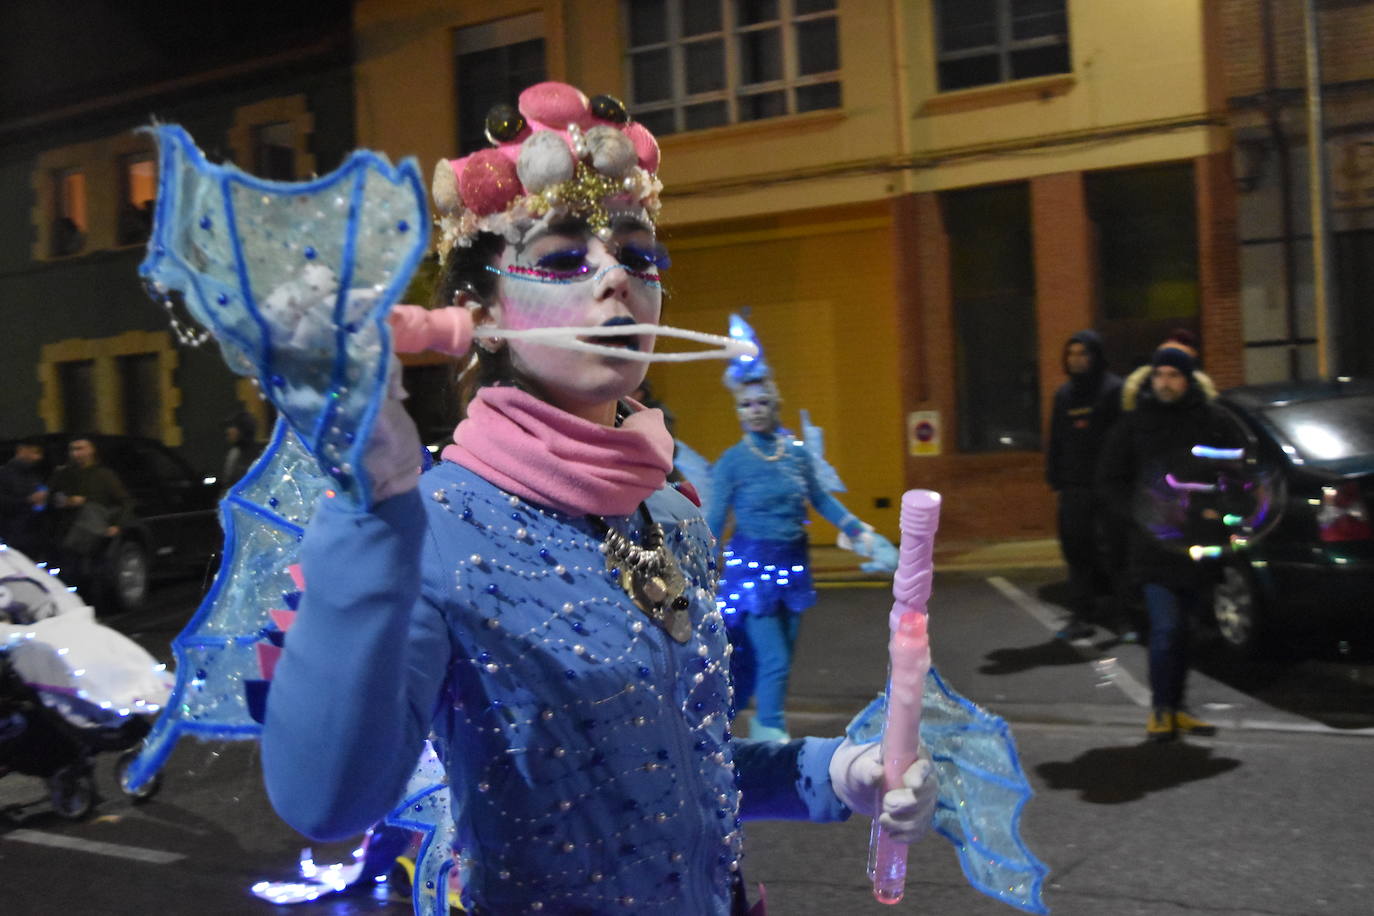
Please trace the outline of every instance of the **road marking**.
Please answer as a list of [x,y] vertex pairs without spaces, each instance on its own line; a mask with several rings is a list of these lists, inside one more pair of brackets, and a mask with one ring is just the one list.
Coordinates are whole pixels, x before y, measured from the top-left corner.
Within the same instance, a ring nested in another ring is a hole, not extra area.
[[[1079,639],[1069,643],[1076,653],[1092,663],[1098,674],[1117,686],[1132,702],[1141,707],[1149,707],[1151,700],[1150,690],[1121,666],[1115,657],[1103,657],[1089,639]],[[1003,577],[993,576],[986,579],[991,586],[1039,622],[1052,634],[1062,628],[1059,614],[1025,592]]]
[[140,847],[114,844],[20,828],[4,833],[0,838],[37,845],[53,847],[144,862],[157,865],[168,864],[187,858],[184,854],[174,853]]

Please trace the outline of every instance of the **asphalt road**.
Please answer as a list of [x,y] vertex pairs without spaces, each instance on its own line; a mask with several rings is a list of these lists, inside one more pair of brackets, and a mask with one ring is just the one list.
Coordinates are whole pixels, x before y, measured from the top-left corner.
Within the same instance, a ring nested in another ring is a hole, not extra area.
[[[1145,648],[1100,639],[1069,645],[1051,639],[1059,612],[1040,596],[1054,596],[1055,571],[985,571],[938,576],[930,619],[935,661],[950,684],[1012,723],[1024,770],[1037,795],[1023,811],[1022,830],[1029,847],[1051,867],[1044,900],[1056,914],[1350,914],[1368,912],[1374,873],[1368,846],[1367,814],[1374,802],[1368,763],[1374,735],[1374,662],[1334,651],[1279,664],[1237,665],[1204,639],[1190,686],[1192,705],[1223,727],[1218,736],[1165,747],[1143,743]],[[10,916],[61,914],[251,914],[277,911],[246,890],[257,879],[290,877],[303,840],[275,819],[260,789],[255,744],[183,742],[167,765],[165,786],[154,802],[134,807],[113,785],[108,757],[98,767],[105,797],[91,820],[72,824],[50,814],[40,782],[13,775],[0,780],[0,911]],[[887,592],[879,587],[826,589],[802,628],[789,702],[792,733],[833,734],[883,685]],[[877,913],[864,879],[867,821],[841,824],[753,823],[748,828],[746,867],[749,880],[765,884],[772,915]],[[912,849],[907,897],[895,911],[957,914],[1012,913],[1013,909],[970,890],[947,843],[934,837]],[[149,610],[110,621],[161,656],[193,607],[200,583],[162,587]],[[380,887],[374,896],[321,901],[293,908],[298,914],[406,913],[409,904]],[[315,849],[318,861],[338,861],[351,843]]]

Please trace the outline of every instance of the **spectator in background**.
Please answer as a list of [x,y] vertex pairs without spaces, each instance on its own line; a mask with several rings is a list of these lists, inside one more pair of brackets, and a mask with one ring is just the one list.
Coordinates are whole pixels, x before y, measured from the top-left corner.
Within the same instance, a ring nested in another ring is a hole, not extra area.
[[[1097,462],[1109,428],[1120,413],[1122,380],[1107,369],[1101,336],[1091,330],[1083,330],[1071,336],[1064,346],[1062,360],[1067,379],[1054,394],[1045,478],[1058,497],[1058,537],[1069,575],[1069,618],[1056,637],[1068,640],[1086,638],[1093,633],[1092,621],[1099,595],[1115,602],[1112,569],[1107,547],[1112,541],[1110,527],[1094,488]],[[1135,638],[1128,626],[1122,639]]]
[[0,541],[13,546],[34,560],[47,559],[42,512],[46,507],[48,491],[43,483],[41,468],[44,452],[42,444],[33,440],[21,440],[12,458],[0,468]]
[[1133,409],[1125,412],[1109,433],[1098,467],[1097,484],[1103,498],[1130,531],[1129,567],[1132,578],[1142,586],[1149,617],[1149,670],[1153,707],[1147,723],[1147,738],[1165,741],[1181,733],[1212,734],[1216,728],[1192,715],[1184,706],[1188,654],[1189,614],[1199,611],[1209,592],[1214,570],[1190,556],[1188,545],[1219,542],[1221,517],[1206,491],[1191,490],[1189,483],[1216,483],[1217,473],[1205,460],[1192,454],[1195,446],[1234,448],[1242,445],[1240,432],[1195,379],[1195,360],[1185,349],[1168,342],[1156,350],[1149,369],[1150,387],[1139,392]]
[[[1199,387],[1208,399],[1215,398],[1217,390],[1212,380],[1201,369],[1200,350],[1197,337],[1187,328],[1174,328],[1158,347],[1163,348],[1175,348],[1188,355],[1193,360],[1192,382]],[[1153,367],[1151,361],[1147,361],[1130,372],[1122,384],[1122,411],[1132,411],[1143,394],[1146,398],[1150,397],[1150,380]]]
[[56,546],[66,581],[71,582],[89,603],[99,608],[108,598],[105,558],[112,542],[132,516],[132,500],[126,488],[115,472],[101,463],[95,444],[89,436],[76,436],[68,444],[69,461],[54,472],[49,484],[51,503],[59,512],[56,537]]
[[222,492],[227,492],[231,486],[242,478],[259,454],[260,449],[256,441],[256,419],[245,410],[240,410],[226,420],[224,426],[226,442],[228,446],[220,474],[219,482]]

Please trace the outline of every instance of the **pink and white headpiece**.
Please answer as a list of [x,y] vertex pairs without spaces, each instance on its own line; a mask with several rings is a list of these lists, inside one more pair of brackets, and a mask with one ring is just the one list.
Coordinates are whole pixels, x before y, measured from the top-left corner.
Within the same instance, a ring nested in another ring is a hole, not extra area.
[[640,208],[640,217],[651,224],[657,217],[662,186],[656,175],[660,149],[648,128],[630,120],[624,104],[613,96],[601,95],[589,100],[580,90],[563,82],[541,82],[521,92],[517,110],[508,105],[495,106],[486,118],[486,135],[494,146],[455,160],[441,160],[436,167],[432,188],[440,230],[438,248],[442,259],[456,246],[469,246],[479,232],[492,232],[512,243],[520,242],[533,227],[566,216],[582,217],[599,234],[609,233],[608,204]]

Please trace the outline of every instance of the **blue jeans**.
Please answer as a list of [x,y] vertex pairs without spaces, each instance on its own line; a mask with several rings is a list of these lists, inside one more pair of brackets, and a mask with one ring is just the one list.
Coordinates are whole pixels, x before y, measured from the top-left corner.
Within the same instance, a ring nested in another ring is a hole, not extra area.
[[731,634],[737,647],[732,662],[732,675],[734,679],[734,705],[738,710],[747,706],[751,697],[757,694],[757,706],[754,720],[769,727],[785,729],[783,711],[795,643],[802,615],[780,608],[778,613],[767,615],[741,613],[743,626]]
[[1150,622],[1149,653],[1149,671],[1153,705],[1157,707],[1180,708],[1183,704],[1188,663],[1189,615],[1200,606],[1205,593],[1195,589],[1148,583],[1142,588]]

